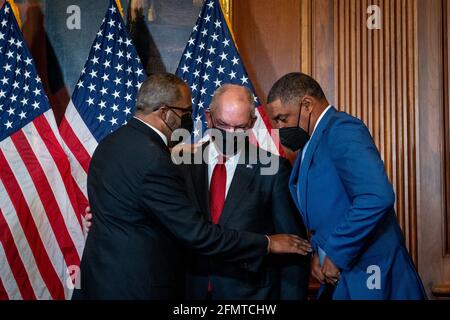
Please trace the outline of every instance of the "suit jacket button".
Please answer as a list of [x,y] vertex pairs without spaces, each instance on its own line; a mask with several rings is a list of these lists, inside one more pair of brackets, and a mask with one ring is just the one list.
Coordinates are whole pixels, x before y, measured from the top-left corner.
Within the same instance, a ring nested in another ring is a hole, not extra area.
[[310,233],[311,235],[315,235],[316,231],[314,230],[310,230]]

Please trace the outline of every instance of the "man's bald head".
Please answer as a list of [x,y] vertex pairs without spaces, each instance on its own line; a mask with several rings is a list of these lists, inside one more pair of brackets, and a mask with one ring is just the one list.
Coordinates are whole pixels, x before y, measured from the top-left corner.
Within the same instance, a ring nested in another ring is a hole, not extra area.
[[231,112],[231,109],[240,109],[239,111],[243,111],[242,109],[247,109],[249,113],[249,119],[254,117],[255,113],[254,100],[253,94],[250,89],[244,86],[237,85],[231,84],[224,84],[216,90],[213,96],[210,106],[210,112],[214,114],[215,113],[221,113],[224,111],[223,108],[227,108],[226,112]]
[[255,110],[253,96],[252,92],[246,87],[230,84],[225,84],[216,90],[213,96],[209,109],[206,113],[206,118],[209,128],[220,128],[229,131],[245,131],[252,128],[256,119],[255,114]]
[[219,129],[211,131],[211,137],[218,150],[225,155],[234,155],[243,148],[247,140],[248,131],[253,127],[256,120],[253,93],[246,87],[229,84],[225,84],[216,90],[213,96],[209,109],[205,113],[208,126],[211,129]]

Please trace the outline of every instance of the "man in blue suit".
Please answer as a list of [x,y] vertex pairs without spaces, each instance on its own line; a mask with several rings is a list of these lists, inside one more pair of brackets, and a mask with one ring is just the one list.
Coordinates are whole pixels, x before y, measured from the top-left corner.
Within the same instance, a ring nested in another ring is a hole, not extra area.
[[291,73],[284,76],[273,85],[268,97],[267,112],[275,127],[280,129],[280,139],[283,144],[294,151],[299,151],[291,176],[289,184],[290,191],[310,233],[314,252],[312,263],[312,273],[322,284],[318,298],[348,299],[424,299],[426,295],[422,283],[405,246],[402,232],[397,222],[394,207],[395,197],[392,186],[386,174],[383,162],[368,130],[362,121],[343,112],[339,112],[329,104],[320,86],[313,78],[301,73]]

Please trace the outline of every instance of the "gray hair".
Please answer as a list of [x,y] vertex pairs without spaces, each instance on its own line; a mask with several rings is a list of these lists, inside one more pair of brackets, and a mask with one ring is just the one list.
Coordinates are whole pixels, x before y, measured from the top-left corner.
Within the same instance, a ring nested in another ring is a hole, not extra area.
[[186,85],[184,81],[174,74],[166,73],[157,73],[149,76],[142,84],[139,91],[136,103],[137,110],[145,114],[148,114],[154,111],[163,105],[171,105],[175,103],[180,99],[182,94],[180,89],[182,85]]
[[235,88],[240,88],[245,90],[247,101],[250,107],[250,112],[252,119],[255,115],[255,111],[254,96],[252,92],[248,87],[232,84],[225,84],[221,86],[214,92],[209,109],[212,114],[217,107],[217,100],[225,93],[229,90]]

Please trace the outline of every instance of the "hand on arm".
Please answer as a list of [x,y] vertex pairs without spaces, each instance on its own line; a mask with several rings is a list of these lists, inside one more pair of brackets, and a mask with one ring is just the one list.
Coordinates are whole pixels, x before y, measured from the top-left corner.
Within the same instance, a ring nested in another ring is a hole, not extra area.
[[277,254],[290,253],[294,253],[303,255],[307,255],[308,253],[312,252],[312,248],[309,242],[295,235],[283,234],[279,234],[275,235],[267,236],[269,240],[268,252],[271,253]]
[[87,235],[92,225],[92,214],[90,206],[86,207],[84,218],[82,215],[83,232]]
[[[294,235],[282,234],[267,236],[268,241],[268,245],[267,249],[268,253],[279,254],[291,253],[295,253],[303,255],[307,255],[312,249],[309,243],[305,240],[299,237]],[[86,213],[83,219],[83,225],[86,235],[92,226],[92,214],[91,209],[88,205],[85,212]]]

